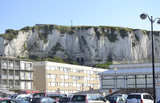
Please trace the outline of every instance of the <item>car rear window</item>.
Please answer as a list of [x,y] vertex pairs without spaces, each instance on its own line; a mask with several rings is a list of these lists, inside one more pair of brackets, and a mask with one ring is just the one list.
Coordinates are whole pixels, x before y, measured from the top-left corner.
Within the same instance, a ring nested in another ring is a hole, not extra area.
[[141,95],[128,95],[127,99],[135,99],[133,98],[137,99],[141,99]]
[[145,99],[149,99],[152,100],[153,99],[151,95],[143,95],[144,100]]
[[77,101],[82,102],[80,101],[85,101],[86,96],[84,95],[75,95],[73,96],[71,101]]

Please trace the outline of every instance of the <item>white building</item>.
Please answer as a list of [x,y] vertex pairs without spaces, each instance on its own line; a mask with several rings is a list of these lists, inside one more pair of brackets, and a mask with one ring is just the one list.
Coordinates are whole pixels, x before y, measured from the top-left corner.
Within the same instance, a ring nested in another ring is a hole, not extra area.
[[33,73],[32,62],[26,61],[21,61],[20,59],[8,57],[0,57],[0,87],[1,89],[16,90],[32,90],[33,86],[32,87],[33,83]]
[[41,91],[54,92],[58,91],[62,93],[72,93],[82,91],[86,91],[90,89],[99,89],[100,87],[100,79],[98,73],[105,71],[105,69],[95,68],[91,67],[83,66],[68,64],[45,61],[41,61],[43,62],[35,62],[34,65],[34,89]]

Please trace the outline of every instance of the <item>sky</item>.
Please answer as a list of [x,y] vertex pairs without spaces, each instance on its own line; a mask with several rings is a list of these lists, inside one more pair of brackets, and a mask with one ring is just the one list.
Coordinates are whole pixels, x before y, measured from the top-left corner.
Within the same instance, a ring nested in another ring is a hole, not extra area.
[[[150,22],[148,19],[144,20],[141,20],[139,16],[142,13],[146,13],[154,18],[160,17],[160,0],[0,0],[0,33],[4,33],[6,29],[13,29],[18,30],[26,26],[33,26],[36,24],[51,24],[64,25],[71,26],[69,25],[76,26],[84,25],[91,26],[111,26],[126,27],[136,29],[141,29],[150,30]],[[154,23],[154,30],[156,30],[160,31],[160,26],[156,23]]]

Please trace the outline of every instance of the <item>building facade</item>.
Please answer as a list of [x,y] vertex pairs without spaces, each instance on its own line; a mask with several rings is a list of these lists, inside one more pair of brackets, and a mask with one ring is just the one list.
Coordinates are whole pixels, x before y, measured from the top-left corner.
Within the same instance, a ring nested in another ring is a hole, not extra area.
[[52,62],[44,61],[42,62],[35,62],[34,65],[34,89],[41,91],[52,92],[59,92],[69,94],[67,93],[72,93],[82,91],[86,91],[92,89],[99,89],[100,85],[100,82],[98,73],[106,70],[102,69],[98,69],[90,67],[84,66],[73,65],[69,64],[58,63]]
[[16,90],[32,90],[33,86],[33,67],[32,62],[24,61],[22,61],[19,59],[8,57],[0,57],[0,87],[1,89]]
[[[146,64],[125,64],[111,65],[110,67],[111,69],[107,71],[103,72],[99,74],[101,78],[101,89],[103,90],[107,90],[111,89],[114,90],[126,88],[153,88],[152,64],[150,63]],[[156,85],[160,83],[160,63],[155,63],[155,77]]]

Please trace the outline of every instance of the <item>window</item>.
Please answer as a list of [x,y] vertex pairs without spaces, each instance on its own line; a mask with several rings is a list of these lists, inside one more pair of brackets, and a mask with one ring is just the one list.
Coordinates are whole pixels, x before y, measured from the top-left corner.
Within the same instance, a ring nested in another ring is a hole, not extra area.
[[51,74],[49,74],[48,73],[47,78],[51,78]]
[[143,95],[144,100],[145,99],[148,99],[153,100],[152,96],[148,95]]
[[50,67],[48,66],[45,68],[48,70],[50,70]]
[[85,101],[86,96],[84,95],[77,95],[73,96],[73,97],[71,101],[73,101],[80,102]]
[[64,71],[63,67],[60,67],[60,71]]
[[137,99],[141,99],[141,95],[128,95],[127,99],[133,99],[133,98]]
[[64,83],[65,87],[68,87],[68,83]]
[[51,82],[51,86],[56,86],[55,82]]
[[64,75],[61,75],[60,78],[63,79],[64,79]]
[[51,75],[51,78],[54,79],[56,78],[56,75]]
[[19,81],[15,81],[15,85],[17,86],[21,84],[20,83]]
[[49,81],[48,86],[52,86],[51,81],[50,83]]
[[65,79],[68,79],[69,78],[68,75],[65,75]]
[[60,83],[60,86],[64,86],[64,83]]
[[25,78],[25,72],[20,72],[20,78],[23,79]]

